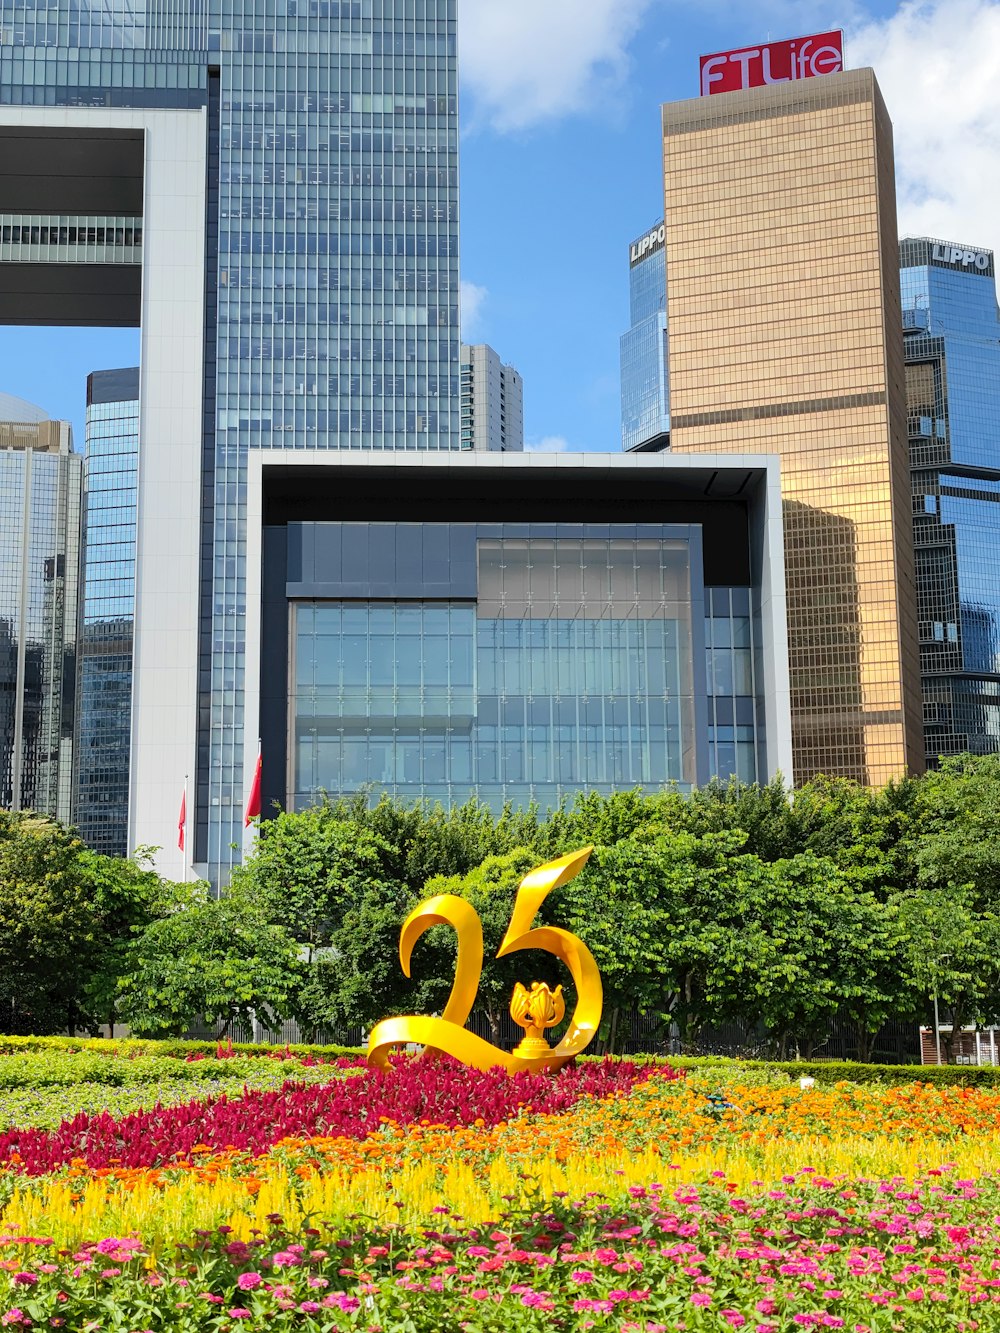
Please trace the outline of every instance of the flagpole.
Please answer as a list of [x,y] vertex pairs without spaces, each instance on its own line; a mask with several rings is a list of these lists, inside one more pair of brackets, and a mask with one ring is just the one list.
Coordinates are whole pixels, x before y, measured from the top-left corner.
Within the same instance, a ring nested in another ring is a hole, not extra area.
[[244,835],[242,841],[242,853],[245,857],[251,852],[258,835],[258,827],[250,822],[255,818],[259,818],[261,813],[260,800],[260,780],[262,757],[262,738],[258,735],[258,750],[249,792],[244,812]]
[[189,841],[187,825],[188,821],[188,805],[187,801],[188,781],[189,774],[185,774],[184,785],[184,818],[183,841],[183,881],[186,883],[189,877],[188,854],[188,847]]

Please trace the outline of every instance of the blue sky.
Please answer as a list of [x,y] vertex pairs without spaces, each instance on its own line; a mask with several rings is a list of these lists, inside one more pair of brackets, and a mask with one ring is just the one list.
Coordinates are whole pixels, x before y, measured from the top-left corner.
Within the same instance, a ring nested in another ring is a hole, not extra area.
[[[908,0],[904,3],[795,0],[715,0],[694,4],[671,0],[459,0],[462,55],[462,274],[465,291],[463,337],[491,343],[524,376],[526,429],[529,446],[574,449],[619,449],[618,341],[628,319],[628,242],[661,215],[659,103],[697,95],[699,54],[843,26],[848,65],[874,64],[895,125],[901,230],[1000,248],[1000,0]],[[86,373],[95,369],[135,363],[138,341],[134,331],[0,328],[0,386],[74,422],[81,447]]]

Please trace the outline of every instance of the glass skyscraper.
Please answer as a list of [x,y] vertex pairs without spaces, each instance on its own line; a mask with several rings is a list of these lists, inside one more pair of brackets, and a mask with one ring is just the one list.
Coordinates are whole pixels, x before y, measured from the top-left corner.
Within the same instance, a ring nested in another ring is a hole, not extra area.
[[[258,727],[244,712],[246,581],[246,461],[250,449],[459,449],[459,327],[456,0],[70,0],[0,0],[0,105],[24,111],[17,125],[54,126],[49,107],[83,109],[95,127],[124,107],[204,114],[205,261],[200,452],[201,509],[197,696],[193,794],[195,858],[215,880],[224,878],[242,831],[244,730]],[[56,199],[33,211],[50,241],[60,221]],[[147,215],[144,219],[144,265],[158,262]],[[45,246],[30,257],[41,264],[73,260]],[[129,209],[97,208],[124,227]],[[145,139],[146,164],[164,138]],[[153,813],[167,797],[149,797]]]
[[924,766],[911,520],[891,123],[871,69],[857,69],[665,104],[663,109],[666,287],[669,334],[670,444],[672,455],[761,452],[780,456],[784,522],[794,782],[820,774],[877,785]]
[[33,810],[68,822],[71,817],[79,575],[82,459],[72,452],[70,424],[51,420],[35,407],[0,393],[0,809]]
[[981,754],[1000,750],[1000,333],[993,252],[932,238],[905,238],[900,244],[900,257],[925,741],[928,764],[935,764],[940,757],[967,751]]
[[669,430],[669,403],[667,369],[667,339],[665,225],[662,220],[630,244],[630,327],[620,340],[622,436],[622,446],[625,450],[665,447]]
[[134,625],[139,393],[139,370],[135,368],[94,373],[88,379],[84,516],[85,543],[83,613],[80,637],[78,725],[79,729],[76,823],[87,844],[108,855],[126,856],[133,849],[128,846],[129,769]]

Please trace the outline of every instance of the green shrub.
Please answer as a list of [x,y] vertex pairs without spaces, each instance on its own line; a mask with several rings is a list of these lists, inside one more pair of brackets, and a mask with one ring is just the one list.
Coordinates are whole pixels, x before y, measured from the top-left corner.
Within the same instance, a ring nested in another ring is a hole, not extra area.
[[678,1069],[696,1071],[703,1074],[710,1070],[729,1069],[734,1080],[756,1071],[768,1070],[784,1073],[795,1082],[804,1076],[814,1078],[818,1084],[828,1085],[844,1081],[860,1084],[875,1084],[894,1086],[918,1082],[938,1086],[1000,1087],[1000,1067],[953,1065],[883,1065],[844,1061],[809,1061],[771,1062],[759,1060],[730,1060],[723,1057],[668,1057],[657,1061]]
[[[106,1057],[134,1058],[141,1056],[158,1056],[182,1059],[189,1055],[216,1056],[220,1041],[188,1041],[180,1039],[122,1039],[19,1036],[0,1035],[0,1056],[36,1052],[84,1052]],[[286,1051],[295,1059],[310,1056],[329,1060],[344,1057],[361,1057],[365,1051],[355,1047],[269,1043],[232,1043],[232,1050],[236,1056],[273,1056]],[[229,1043],[223,1041],[221,1045],[228,1049]]]
[[749,1069],[730,1063],[695,1068],[689,1071],[684,1081],[685,1086],[708,1095],[722,1094],[735,1082],[746,1088],[756,1088],[786,1086],[791,1082],[791,1077],[785,1070],[776,1066]]

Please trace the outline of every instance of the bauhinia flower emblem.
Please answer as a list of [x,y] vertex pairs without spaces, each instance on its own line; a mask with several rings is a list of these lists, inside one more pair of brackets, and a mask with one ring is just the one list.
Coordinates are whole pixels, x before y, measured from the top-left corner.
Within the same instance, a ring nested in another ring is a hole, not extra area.
[[565,1005],[560,984],[553,993],[547,984],[535,981],[529,990],[520,983],[516,983],[509,1013],[516,1024],[525,1028],[527,1034],[514,1052],[519,1056],[536,1056],[549,1054],[550,1047],[543,1034],[546,1029],[557,1026],[565,1014]]
[[407,918],[400,931],[399,955],[403,973],[409,977],[412,949],[419,938],[436,924],[449,924],[457,931],[458,943],[456,974],[442,1017],[411,1015],[383,1020],[372,1029],[368,1043],[368,1062],[384,1066],[394,1045],[414,1043],[444,1052],[477,1069],[504,1068],[511,1072],[559,1067],[586,1049],[596,1034],[602,1014],[603,992],[599,969],[589,949],[578,937],[557,927],[530,927],[548,893],[576,877],[594,848],[587,847],[532,869],[520,882],[510,922],[497,956],[535,948],[559,958],[571,972],[578,1000],[565,1035],[553,1049],[542,1035],[545,1029],[556,1026],[566,1014],[561,985],[553,992],[537,981],[528,989],[518,982],[511,1005],[511,1015],[527,1034],[514,1052],[505,1052],[464,1027],[476,998],[483,965],[483,939],[480,919],[469,903],[453,894],[438,895],[421,903]]

